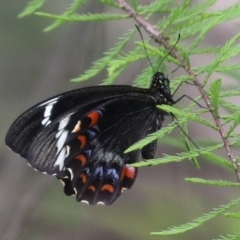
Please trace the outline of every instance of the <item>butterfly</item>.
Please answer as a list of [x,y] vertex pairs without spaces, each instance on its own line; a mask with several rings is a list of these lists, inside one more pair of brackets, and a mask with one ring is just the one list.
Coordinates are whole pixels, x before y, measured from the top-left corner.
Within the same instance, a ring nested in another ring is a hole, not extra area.
[[169,81],[162,72],[156,72],[153,76],[150,88],[146,89],[125,85],[97,86],[82,88],[63,93],[48,99],[30,108],[16,119],[7,133],[5,141],[7,146],[27,160],[28,164],[36,170],[56,177],[64,184],[64,191],[66,195],[76,195],[76,200],[93,205],[98,204],[108,205],[114,202],[124,189],[130,189],[137,177],[137,168],[129,165],[138,161],[140,152],[143,159],[150,159],[154,157],[157,141],[152,142],[138,150],[124,154],[125,150],[139,140],[161,128],[164,117],[167,113],[155,107],[162,104],[173,105],[174,101],[170,90]]

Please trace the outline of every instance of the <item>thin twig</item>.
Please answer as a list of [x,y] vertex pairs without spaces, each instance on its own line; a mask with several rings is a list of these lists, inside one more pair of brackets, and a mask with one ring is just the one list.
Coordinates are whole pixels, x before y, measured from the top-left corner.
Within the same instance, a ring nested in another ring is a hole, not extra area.
[[[185,63],[184,65],[184,62],[181,66],[183,67],[189,76],[193,79],[195,84],[207,106],[208,107],[211,114],[218,129],[227,152],[228,157],[234,168],[234,169],[238,182],[240,182],[240,172],[237,161],[232,152],[230,144],[227,138],[226,137],[224,129],[220,120],[220,119],[215,117],[214,115],[213,108],[210,102],[210,100],[206,92],[205,92],[196,76],[195,72]],[[137,15],[133,8],[127,3],[123,0],[116,0],[119,4],[122,9],[140,25],[141,25],[150,36],[152,38],[158,43],[162,45],[169,51],[171,56],[176,59],[180,62],[182,62],[182,58],[178,53],[177,49],[170,50],[172,47],[169,43],[166,37],[152,26],[145,18],[139,15]]]

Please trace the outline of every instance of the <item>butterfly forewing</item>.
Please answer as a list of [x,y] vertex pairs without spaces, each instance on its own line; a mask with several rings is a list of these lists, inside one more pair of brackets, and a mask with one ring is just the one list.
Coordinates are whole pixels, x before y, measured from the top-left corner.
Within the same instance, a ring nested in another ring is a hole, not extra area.
[[[8,132],[5,140],[7,145],[15,152],[26,158],[30,146],[35,139],[36,135],[40,131],[46,126],[56,119],[63,115],[67,112],[76,107],[79,109],[79,106],[84,105],[90,102],[98,104],[99,100],[103,101],[116,96],[120,96],[126,93],[137,92],[138,90],[130,86],[104,86],[106,87],[99,86],[91,87],[79,89],[67,92],[56,96],[46,100],[34,106],[25,112],[19,117],[15,121],[12,125]],[[143,93],[146,89],[138,89]]]

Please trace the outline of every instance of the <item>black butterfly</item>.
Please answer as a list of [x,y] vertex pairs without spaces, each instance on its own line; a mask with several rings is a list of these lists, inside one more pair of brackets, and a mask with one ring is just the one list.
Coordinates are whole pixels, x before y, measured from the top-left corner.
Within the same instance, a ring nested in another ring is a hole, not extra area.
[[[76,194],[77,201],[86,202],[90,204],[111,204],[121,194],[122,190],[131,188],[137,175],[137,169],[128,165],[137,161],[140,150],[124,154],[127,148],[147,135],[161,128],[164,117],[167,113],[156,108],[157,105],[166,104],[170,105],[174,104],[170,90],[169,81],[160,71],[154,74],[150,88],[145,89],[122,85],[88,87],[71,91],[55,96],[32,107],[15,120],[8,132],[5,141],[10,148],[28,161],[29,165],[41,172],[56,176],[63,183],[65,194],[69,195]],[[149,159],[154,157],[156,146],[156,140],[142,148],[141,153],[143,159]]]

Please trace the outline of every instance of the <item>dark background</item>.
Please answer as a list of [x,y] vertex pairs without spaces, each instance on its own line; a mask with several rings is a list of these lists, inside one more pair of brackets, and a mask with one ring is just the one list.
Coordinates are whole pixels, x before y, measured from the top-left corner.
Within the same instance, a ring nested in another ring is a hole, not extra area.
[[[9,1],[0,1],[0,105],[1,109],[0,148],[0,229],[1,239],[8,240],[18,239],[31,240],[43,239],[47,240],[82,239],[92,240],[103,239],[150,239],[149,232],[162,230],[172,226],[176,226],[191,221],[221,204],[225,204],[237,197],[239,193],[234,189],[220,188],[188,183],[184,181],[184,177],[202,177],[212,179],[225,179],[235,181],[234,173],[220,168],[200,158],[201,170],[197,170],[190,161],[140,169],[137,180],[131,190],[126,192],[111,206],[89,206],[75,201],[74,197],[67,197],[63,194],[62,185],[54,178],[39,173],[28,167],[25,160],[10,151],[4,144],[4,139],[7,131],[14,119],[27,109],[37,102],[61,92],[76,88],[100,83],[104,77],[104,73],[91,81],[79,84],[70,83],[70,79],[78,76],[82,73],[96,60],[102,56],[102,52],[107,51],[127,29],[135,24],[132,20],[126,21],[73,23],[64,25],[51,33],[43,33],[42,29],[51,23],[48,19],[32,16],[19,20],[17,16],[27,4],[28,0]],[[182,239],[204,239],[217,238],[219,233],[224,234],[237,230],[237,221],[233,222],[223,216],[204,225],[198,229],[182,235]],[[204,42],[204,46],[222,45],[238,31],[240,21],[232,21],[212,30]],[[62,13],[71,1],[50,0],[41,11],[53,13]],[[134,66],[119,79],[119,83],[131,84],[134,78],[147,63],[142,63]],[[98,2],[92,1],[83,12],[98,12],[107,11]],[[207,136],[207,132],[202,131],[196,123],[190,126],[190,136]],[[162,152],[174,154],[175,150],[168,146],[161,144],[155,157],[160,157]],[[193,65],[202,65],[202,61],[209,61],[209,55],[205,60],[204,56],[192,58]],[[222,0],[217,3],[215,9],[226,7],[226,1]],[[224,78],[225,83],[233,85],[234,81]],[[179,239],[179,236],[174,236],[163,239]],[[135,36],[138,41],[140,36]]]

